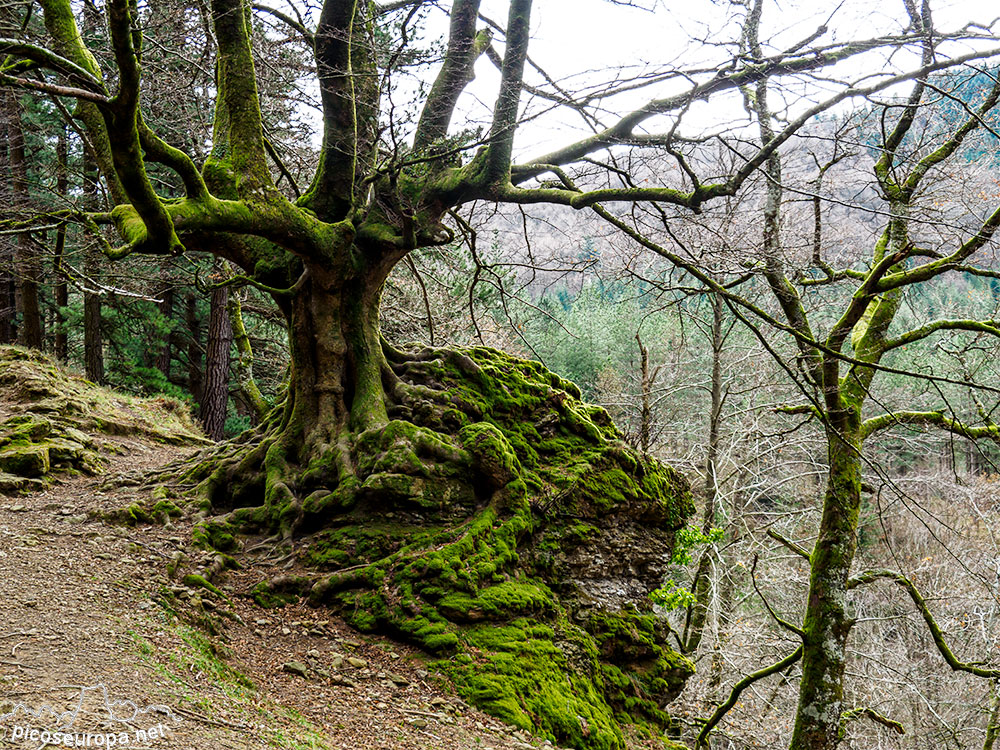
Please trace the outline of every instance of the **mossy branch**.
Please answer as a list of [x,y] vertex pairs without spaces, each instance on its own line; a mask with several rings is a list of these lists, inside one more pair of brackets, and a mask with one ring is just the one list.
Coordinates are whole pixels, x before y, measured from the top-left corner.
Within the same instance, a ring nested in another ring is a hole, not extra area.
[[911,269],[902,269],[887,275],[877,283],[876,291],[882,292],[927,281],[943,273],[955,271],[983,276],[992,276],[992,274],[964,265],[968,259],[991,240],[1000,224],[1000,206],[983,221],[975,235],[961,245],[952,253]]
[[944,144],[922,158],[913,169],[901,187],[903,193],[908,198],[915,192],[925,174],[934,166],[943,162],[956,152],[968,135],[982,125],[985,117],[997,104],[1000,99],[1000,79],[995,79],[993,86],[980,106],[953,134]]
[[314,39],[314,48],[323,114],[323,139],[319,165],[309,188],[300,201],[324,220],[339,220],[350,215],[353,207],[358,161],[359,131],[356,71],[352,53],[357,42],[354,35],[360,32],[358,21],[361,0],[326,0],[323,5]]
[[180,177],[184,185],[187,198],[194,200],[199,200],[207,198],[209,194],[203,178],[193,161],[188,155],[167,143],[146,124],[141,114],[138,112],[137,119],[138,132],[141,144],[147,156],[150,160],[164,165],[175,171]]
[[[10,38],[0,38],[0,54],[7,54],[27,60],[35,65],[61,74],[77,84],[86,86],[89,94],[107,101],[107,92],[102,81],[90,71],[71,60],[41,46]],[[20,61],[5,61],[0,68],[0,73],[21,72]]]
[[524,69],[530,35],[530,17],[532,0],[511,0],[508,17],[507,42],[502,67],[500,88],[495,104],[490,132],[486,166],[484,176],[486,186],[506,187],[511,178],[511,165],[514,137],[518,121],[520,96],[522,90]]
[[[75,65],[103,84],[99,67],[94,56],[84,43],[82,35],[76,21],[70,0],[40,0],[46,30],[54,41],[55,52]],[[82,121],[91,143],[98,166],[107,183],[112,200],[117,204],[127,202],[128,196],[116,173],[108,131],[104,118],[96,103],[78,97],[75,115]]]
[[878,580],[888,580],[894,582],[905,590],[922,616],[926,624],[937,649],[952,670],[965,672],[980,677],[991,679],[1000,679],[1000,669],[984,668],[977,663],[963,662],[956,657],[948,645],[941,630],[924,599],[911,580],[902,574],[894,571],[879,569],[867,571],[848,580],[846,589],[851,590]]
[[983,746],[983,750],[994,750],[995,743],[997,738],[1000,733],[1000,682],[996,682],[992,687],[991,692],[991,703],[988,721],[985,734]]
[[102,110],[110,139],[114,144],[112,151],[114,168],[136,215],[146,227],[142,233],[134,226],[129,226],[123,234],[133,250],[138,249],[148,252],[177,254],[184,248],[177,236],[170,216],[153,188],[146,172],[139,130],[139,105],[140,71],[138,57],[140,35],[134,25],[133,6],[126,0],[110,0],[108,7],[109,28],[116,62],[119,72],[119,89],[111,104]]
[[215,34],[219,47],[217,74],[218,93],[216,102],[217,120],[221,120],[224,132],[215,134],[217,138],[221,136],[228,144],[228,162],[241,178],[239,182],[241,193],[256,198],[260,197],[259,191],[272,186],[266,159],[260,101],[251,49],[247,9],[244,0],[211,0]]
[[808,561],[811,559],[810,553],[803,547],[772,529],[768,529],[766,532],[768,536],[777,541],[794,553]]
[[242,313],[242,307],[238,294],[230,293],[227,300],[227,310],[233,330],[234,340],[238,355],[237,364],[237,379],[241,392],[254,412],[258,420],[263,422],[271,407],[260,391],[253,374],[254,355],[249,336],[247,332]]
[[50,82],[31,79],[0,73],[0,83],[21,88],[29,89],[56,96],[70,97],[78,100],[96,104],[106,104],[111,101],[108,96],[83,89],[49,83]]
[[220,288],[251,286],[270,295],[281,297],[292,297],[301,290],[309,278],[309,269],[305,268],[292,286],[287,288],[279,288],[266,285],[250,276],[239,274],[234,274],[220,282],[212,284],[205,284],[196,273],[195,285],[202,293],[209,293]]
[[447,52],[441,69],[424,104],[414,139],[414,151],[421,151],[447,137],[449,125],[459,98],[465,88],[474,76],[474,63],[488,45],[489,35],[485,34],[485,40],[478,37],[476,30],[480,0],[455,0],[450,11],[450,31]]
[[304,41],[311,47],[315,44],[315,36],[306,26],[301,18],[295,19],[285,13],[265,5],[258,3],[253,3],[252,8],[266,14],[270,15],[288,26],[301,35]]
[[801,645],[797,649],[780,661],[756,671],[746,676],[734,685],[726,701],[719,705],[703,726],[696,740],[696,746],[698,750],[709,747],[709,736],[711,732],[734,706],[743,692],[753,684],[767,677],[781,672],[793,665],[801,658],[803,650]]
[[805,287],[826,285],[850,279],[859,280],[864,280],[866,276],[865,272],[853,269],[841,269],[837,270],[825,263],[821,262],[819,268],[824,272],[825,276],[820,278],[803,278],[796,281],[799,285]]
[[890,729],[901,735],[905,734],[905,729],[900,722],[888,718],[868,707],[852,708],[842,713],[839,731],[839,736],[842,741],[846,735],[847,725],[852,721],[864,717],[868,718],[874,722]]
[[751,568],[750,574],[752,585],[759,598],[770,615],[777,624],[801,638],[805,638],[805,633],[802,628],[789,622],[777,614],[759,588],[756,581],[756,569],[759,562],[759,557],[755,554]]
[[995,425],[990,425],[979,427],[973,427],[951,418],[938,411],[917,412],[913,411],[900,411],[888,413],[867,419],[862,424],[861,428],[862,438],[866,439],[877,432],[897,426],[936,426],[948,432],[968,438],[972,440],[987,439],[1000,443],[1000,429]]
[[987,333],[996,336],[1000,336],[1000,322],[994,320],[980,321],[968,319],[942,319],[934,321],[902,334],[895,338],[887,340],[879,349],[884,352],[924,339],[936,332],[946,330],[960,330]]

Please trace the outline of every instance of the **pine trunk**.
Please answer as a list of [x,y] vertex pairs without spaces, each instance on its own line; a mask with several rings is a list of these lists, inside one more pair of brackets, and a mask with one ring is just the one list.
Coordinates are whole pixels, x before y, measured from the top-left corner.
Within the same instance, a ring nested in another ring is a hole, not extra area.
[[[10,236],[4,234],[0,239],[0,343],[7,344],[15,343],[17,339],[16,322],[15,280],[13,272],[14,264],[14,242]],[[5,176],[11,174],[9,139],[10,135],[9,114],[6,104],[6,95],[0,94],[0,170],[4,176],[0,181],[0,205],[11,205],[12,201],[10,180]]]
[[206,433],[212,440],[223,440],[228,401],[230,354],[233,338],[233,333],[227,309],[229,287],[222,286],[212,291],[211,300],[203,397],[201,403],[201,420]]
[[[103,350],[102,305],[98,290],[89,288],[95,286],[100,270],[99,261],[92,250],[87,250],[84,257],[84,269],[89,282],[83,294],[84,320],[84,357],[86,377],[92,382],[101,384],[105,381]],[[98,176],[96,163],[88,151],[84,151],[83,180],[87,206],[96,211],[99,202]]]
[[[68,358],[68,338],[66,328],[65,311],[68,306],[68,287],[63,266],[66,235],[66,224],[61,224],[57,230],[53,261],[55,282],[55,322],[54,355],[61,362],[66,362]],[[68,194],[68,147],[65,127],[59,131],[57,146],[57,194],[64,199]]]
[[[159,302],[157,306],[160,314],[167,323],[172,323],[174,299],[174,288],[169,278],[169,268],[165,265],[161,272],[163,283],[158,292]],[[172,329],[165,334],[163,344],[156,356],[156,367],[169,382],[171,374],[172,352],[172,340],[173,334]]]
[[195,401],[201,404],[202,398],[202,365],[201,324],[197,308],[197,297],[192,293],[188,293],[185,302],[185,321],[188,333],[187,350],[187,367],[188,371],[187,386]]
[[[18,329],[18,342],[24,346],[37,349],[42,349],[42,326],[39,301],[39,271],[37,254],[32,251],[30,234],[19,234],[15,248],[16,307],[21,320]],[[20,104],[14,90],[8,90],[6,98],[8,139],[8,157],[11,170],[13,207],[25,213],[29,206],[27,162]]]

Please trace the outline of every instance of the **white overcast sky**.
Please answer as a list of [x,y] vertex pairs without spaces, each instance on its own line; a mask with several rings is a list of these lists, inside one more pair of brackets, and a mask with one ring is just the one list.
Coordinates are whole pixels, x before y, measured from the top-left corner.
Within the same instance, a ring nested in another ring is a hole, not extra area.
[[[728,52],[697,41],[728,42],[738,34],[735,24],[726,22],[734,10],[727,0],[635,0],[654,10],[626,7],[607,0],[536,0],[532,13],[533,35],[529,55],[569,89],[609,77],[614,70],[624,68],[628,72],[661,70],[669,66],[688,68],[728,59]],[[834,13],[826,42],[898,32],[906,24],[903,0],[781,0],[766,3],[762,24],[762,40],[779,50],[809,36]],[[561,115],[540,118],[520,132],[516,147],[519,158],[535,156],[570,140],[580,119]],[[971,21],[988,24],[1000,14],[1000,5],[993,0],[931,0],[937,28],[950,31]],[[485,57],[476,65],[477,79],[469,91],[481,103],[464,102],[471,121],[483,122],[500,78]],[[643,91],[607,102],[609,123],[613,112],[622,112],[640,105],[646,100],[672,93],[670,89],[651,87]],[[868,58],[848,74],[886,69],[894,63],[899,66],[914,64],[914,59],[897,58],[891,63],[882,58]],[[483,0],[483,12],[502,25],[506,22],[507,1]],[[729,115],[719,110],[712,112],[704,109],[691,115],[707,127]],[[731,99],[722,106],[730,113],[739,100]],[[441,12],[437,22],[447,21]],[[581,127],[577,135],[588,134]]]

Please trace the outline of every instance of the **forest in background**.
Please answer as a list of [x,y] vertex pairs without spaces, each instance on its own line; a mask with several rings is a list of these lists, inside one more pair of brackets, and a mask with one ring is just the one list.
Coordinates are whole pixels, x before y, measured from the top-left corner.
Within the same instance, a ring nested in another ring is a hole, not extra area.
[[[993,61],[977,62],[918,77],[914,92],[869,98],[809,117],[729,194],[696,208],[653,202],[587,212],[563,206],[491,204],[485,197],[462,206],[454,241],[413,249],[383,284],[381,331],[394,346],[417,340],[435,346],[490,346],[538,361],[579,386],[585,399],[606,408],[631,446],[681,469],[694,487],[698,506],[656,602],[671,624],[672,647],[695,660],[697,671],[671,709],[681,739],[702,743],[706,721],[742,677],[777,663],[769,681],[747,683],[715,732],[713,747],[776,747],[789,742],[801,669],[783,661],[801,638],[811,555],[831,469],[830,439],[812,359],[830,351],[808,343],[792,306],[807,312],[813,331],[836,329],[846,318],[843,364],[878,374],[857,412],[872,425],[861,450],[855,570],[897,570],[920,594],[907,597],[892,581],[857,590],[849,610],[854,632],[844,660],[848,685],[842,739],[855,747],[992,748],[1000,715],[995,656],[1000,638],[1000,553],[995,532],[1000,505],[1000,456],[995,419],[999,405],[1000,265],[990,223],[1000,199],[1000,144],[994,107],[1000,86]],[[59,215],[71,205],[99,214],[114,204],[67,96],[2,88],[0,204],[9,223],[0,233],[0,342],[39,348],[103,384],[142,395],[164,394],[189,403],[213,439],[232,438],[259,424],[283,396],[289,365],[288,324],[262,283],[239,283],[245,271],[209,252],[107,259],[103,250],[116,242],[112,227]],[[214,43],[203,13],[185,2],[143,5],[144,117],[160,136],[202,165],[210,156],[215,102]],[[291,201],[301,198],[319,159],[304,111],[316,106],[315,93],[301,82],[310,65],[295,19],[264,12],[254,16],[253,50],[274,186]],[[576,180],[631,188],[662,176],[727,175],[741,169],[753,138],[766,145],[794,114],[767,100],[766,80],[740,88],[746,117],[732,144],[713,136],[610,155],[607,163],[584,165]],[[904,281],[878,292],[894,305],[887,334],[875,366],[864,358],[862,317],[878,315],[874,308],[847,313],[879,267]],[[968,273],[931,276],[908,287],[907,272],[943,259],[970,237],[983,237]],[[45,36],[32,3],[0,3],[0,38]],[[80,12],[83,34],[105,70],[116,69],[97,6],[87,1]],[[733,4],[730,21],[741,26],[737,60],[761,55],[752,14],[762,3]],[[163,201],[182,200],[186,187],[177,172],[152,164],[148,178]],[[405,72],[442,57],[432,46],[401,49],[390,63]],[[402,14],[379,26],[387,51],[412,18]],[[931,28],[929,10],[906,4],[915,36]],[[794,306],[778,292],[777,270],[797,290]],[[987,672],[956,668],[941,656],[942,631],[955,662]]]

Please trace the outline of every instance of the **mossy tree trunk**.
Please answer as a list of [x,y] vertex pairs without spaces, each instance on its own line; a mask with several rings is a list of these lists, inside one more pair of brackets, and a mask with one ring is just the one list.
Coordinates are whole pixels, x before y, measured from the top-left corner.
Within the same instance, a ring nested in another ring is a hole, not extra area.
[[855,409],[842,413],[838,424],[828,431],[828,475],[818,536],[810,560],[811,571],[802,631],[802,673],[796,719],[791,746],[794,750],[828,750],[837,746],[840,740],[847,644],[853,620],[848,610],[848,580],[856,551],[857,531],[861,499],[861,443],[859,433],[860,417]]

